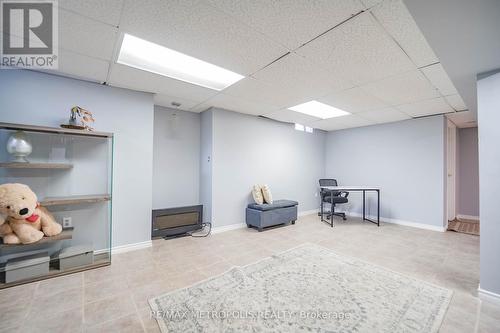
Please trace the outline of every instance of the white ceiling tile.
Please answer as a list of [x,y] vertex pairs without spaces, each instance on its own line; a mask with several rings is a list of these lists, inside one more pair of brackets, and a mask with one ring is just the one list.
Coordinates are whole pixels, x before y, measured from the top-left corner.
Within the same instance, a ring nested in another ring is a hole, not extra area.
[[253,73],[289,51],[270,39],[203,1],[195,0],[126,0],[120,28],[122,31],[161,45],[244,75]]
[[361,127],[371,125],[376,123],[366,119],[359,116],[360,115],[352,114],[354,115],[349,115],[327,119],[318,121],[313,123],[312,127],[324,130],[329,131],[344,129],[356,127]]
[[457,94],[455,95],[445,96],[445,98],[447,101],[451,106],[451,107],[457,111],[461,111],[466,110],[468,109],[465,103],[461,97],[461,96]]
[[296,1],[242,0],[207,0],[211,4],[232,16],[273,39],[283,44],[291,50],[295,49],[310,40],[344,21],[364,9],[359,0],[352,0],[348,1],[342,0]]
[[252,76],[261,81],[264,81],[270,84],[282,87],[299,95],[316,96],[321,96],[328,93],[353,87],[353,84],[338,73],[320,68],[307,59],[294,53],[289,54],[256,73]]
[[361,112],[375,109],[379,109],[388,106],[387,104],[383,102],[379,99],[371,95],[358,87],[353,88],[342,91],[319,98],[318,101],[322,102],[340,109],[353,113]]
[[460,128],[477,127],[477,115],[471,111],[460,111],[462,112],[457,112],[448,114],[445,116],[449,119],[456,125]]
[[60,7],[97,20],[116,26],[118,26],[122,7],[123,5],[123,0],[84,0],[86,1],[78,0],[58,0],[58,6]]
[[269,113],[273,111],[277,110],[277,107],[257,102],[231,96],[220,93],[207,101],[202,104],[204,104],[212,107],[216,107],[238,112],[243,113],[255,115],[261,115]]
[[391,105],[405,104],[440,96],[438,92],[428,81],[420,71],[415,70],[387,78],[386,79],[374,82],[361,86],[361,88],[367,92]]
[[361,117],[377,123],[385,123],[406,120],[411,118],[411,117],[394,108],[390,107],[391,108],[385,108],[361,113],[357,114]]
[[294,123],[298,123],[304,125],[310,125],[318,121],[319,119],[315,117],[310,116],[301,113],[286,109],[282,109],[277,111],[265,114],[266,117],[280,121],[285,122]]
[[322,67],[331,69],[349,79],[356,85],[380,79],[416,68],[409,58],[383,30],[370,13],[366,12],[348,21],[299,49],[296,52],[315,62]]
[[278,85],[272,85],[262,81],[250,77],[241,80],[223,91],[224,94],[245,99],[251,101],[262,103],[275,106],[277,109],[286,108],[311,100],[312,98],[306,94],[301,95],[294,91]]
[[[157,105],[170,108],[184,110],[189,110],[195,106],[200,103],[197,102],[182,98],[174,97],[168,95],[162,94],[155,94],[154,97],[154,104]],[[178,106],[172,105],[172,103],[179,103],[182,105]]]
[[451,95],[458,94],[458,92],[453,84],[451,80],[440,63],[420,69],[424,74],[435,87],[440,91],[442,95]]
[[118,64],[112,64],[110,77],[109,78],[108,83],[114,86],[122,87],[136,90],[163,94],[174,97],[190,100],[196,102],[202,102],[217,94],[217,91],[184,82],[130,67]]
[[[106,80],[109,68],[109,62],[107,61],[78,54],[66,50],[60,49],[58,59],[58,70],[54,72],[58,72],[64,74],[74,77],[100,82],[105,82]],[[49,69],[48,72],[53,72]]]
[[427,115],[440,114],[454,112],[454,111],[442,97],[425,100],[414,103],[401,105],[395,107],[399,110],[410,116],[414,117],[427,116]]
[[419,67],[425,66],[439,61],[420,30],[407,8],[401,0],[386,0],[379,5],[374,7],[371,11],[387,32],[392,36],[415,63]]
[[84,17],[62,9],[59,12],[59,47],[74,52],[106,60],[111,60],[118,31],[117,29],[106,24],[97,22],[93,20]]

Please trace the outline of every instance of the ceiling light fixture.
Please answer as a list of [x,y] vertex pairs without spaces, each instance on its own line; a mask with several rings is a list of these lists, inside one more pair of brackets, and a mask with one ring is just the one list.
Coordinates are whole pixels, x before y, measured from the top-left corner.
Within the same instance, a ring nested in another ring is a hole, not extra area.
[[288,108],[290,110],[308,115],[319,118],[325,119],[342,116],[351,114],[349,112],[342,110],[320,102],[314,100],[304,103]]
[[201,60],[195,58],[134,36],[125,33],[117,61],[118,63],[179,80],[212,89],[219,91],[227,87],[244,78],[244,76]]
[[295,130],[302,131],[304,131],[304,125],[296,123],[295,124]]

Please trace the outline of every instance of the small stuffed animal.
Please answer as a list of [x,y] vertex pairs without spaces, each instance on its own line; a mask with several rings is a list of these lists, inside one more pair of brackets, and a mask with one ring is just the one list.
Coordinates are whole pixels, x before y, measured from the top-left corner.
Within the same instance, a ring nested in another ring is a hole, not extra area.
[[0,225],[0,234],[5,244],[29,244],[37,242],[45,236],[54,236],[62,232],[62,226],[58,224],[48,210],[39,205],[36,195],[27,185],[14,183],[15,184],[6,184],[0,185],[0,213],[6,216],[5,222]]

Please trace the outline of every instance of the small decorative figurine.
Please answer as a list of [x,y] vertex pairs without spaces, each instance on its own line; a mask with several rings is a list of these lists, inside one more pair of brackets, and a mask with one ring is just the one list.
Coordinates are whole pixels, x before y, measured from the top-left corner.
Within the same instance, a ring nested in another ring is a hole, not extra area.
[[61,125],[61,127],[73,129],[78,129],[91,131],[95,130],[89,126],[90,123],[94,123],[95,121],[91,112],[78,106],[71,107],[70,115],[69,124],[65,124]]

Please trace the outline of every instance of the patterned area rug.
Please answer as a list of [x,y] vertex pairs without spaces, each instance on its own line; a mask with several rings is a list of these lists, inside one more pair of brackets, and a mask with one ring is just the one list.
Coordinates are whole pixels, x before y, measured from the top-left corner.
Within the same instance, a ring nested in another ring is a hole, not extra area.
[[437,332],[441,324],[452,295],[451,291],[359,260],[338,255],[328,249],[312,244],[306,244],[244,267],[236,267],[221,275],[149,300],[150,305],[162,332],[371,332]]
[[480,226],[479,221],[465,220],[452,220],[454,221],[449,221],[448,226],[448,230],[463,233],[475,235],[479,236],[480,234]]

